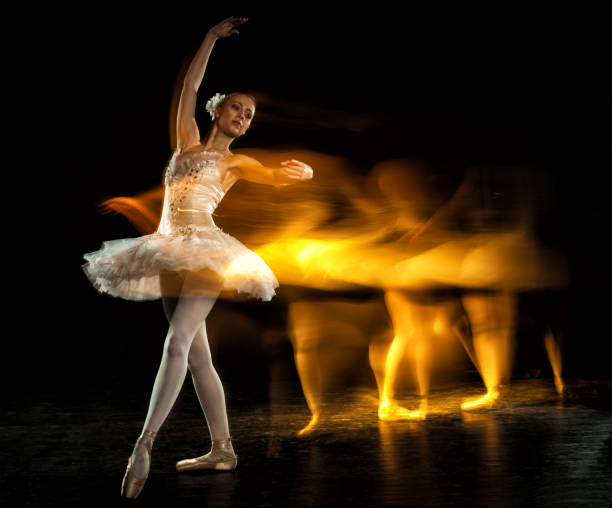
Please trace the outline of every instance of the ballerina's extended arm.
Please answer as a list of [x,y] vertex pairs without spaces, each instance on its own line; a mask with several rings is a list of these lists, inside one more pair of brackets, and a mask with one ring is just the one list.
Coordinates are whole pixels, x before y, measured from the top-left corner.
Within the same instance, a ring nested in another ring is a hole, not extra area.
[[203,78],[212,49],[216,40],[221,37],[228,37],[233,34],[240,33],[234,27],[245,22],[247,18],[230,17],[217,24],[208,31],[201,45],[191,63],[184,78],[177,114],[177,148],[187,148],[200,142],[200,133],[195,118],[195,110],[198,90]]
[[293,184],[303,180],[311,179],[313,176],[313,169],[307,164],[293,159],[280,162],[283,167],[277,168],[266,167],[254,158],[241,154],[236,154],[234,158],[232,166],[233,171],[241,178],[255,183],[270,184],[276,186],[283,186]]

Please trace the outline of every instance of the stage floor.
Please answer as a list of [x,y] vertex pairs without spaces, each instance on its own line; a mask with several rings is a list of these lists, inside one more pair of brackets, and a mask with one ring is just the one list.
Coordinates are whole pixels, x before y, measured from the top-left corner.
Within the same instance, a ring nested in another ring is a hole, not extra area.
[[[470,412],[459,409],[463,398],[482,393],[482,384],[467,383],[432,391],[427,420],[419,421],[380,422],[376,417],[377,401],[374,390],[360,389],[344,394],[330,394],[326,399],[321,420],[311,433],[299,437],[295,434],[308,423],[310,414],[301,393],[272,395],[266,403],[252,403],[247,384],[227,395],[230,429],[239,459],[235,472],[177,473],[175,461],[208,452],[209,436],[193,389],[184,389],[155,441],[151,474],[137,502],[145,506],[483,506],[608,506],[612,497],[612,416],[609,403],[609,382],[568,382],[566,400],[559,400],[550,380],[523,380],[505,388],[495,408]],[[120,498],[121,479],[146,412],[146,395],[136,400],[109,396],[105,401],[83,399],[78,403],[45,401],[4,411],[1,438],[2,468],[1,506],[110,506],[132,502]],[[401,402],[408,407],[417,407],[418,398],[407,396]]]

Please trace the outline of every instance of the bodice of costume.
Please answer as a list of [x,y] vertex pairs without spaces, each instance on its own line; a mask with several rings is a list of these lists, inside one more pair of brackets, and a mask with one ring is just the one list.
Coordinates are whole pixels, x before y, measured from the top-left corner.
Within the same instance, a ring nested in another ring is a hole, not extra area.
[[157,232],[164,234],[185,234],[202,229],[210,228],[220,230],[213,221],[212,214],[224,196],[224,192],[220,178],[218,161],[214,158],[217,154],[213,152],[202,151],[195,153],[182,153],[178,149],[173,155],[168,165],[164,180],[165,188],[164,201],[161,220]]

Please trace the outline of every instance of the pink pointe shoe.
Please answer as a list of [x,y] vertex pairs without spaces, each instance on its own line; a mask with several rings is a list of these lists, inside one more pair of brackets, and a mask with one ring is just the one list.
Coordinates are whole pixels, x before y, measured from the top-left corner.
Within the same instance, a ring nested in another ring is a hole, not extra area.
[[237,464],[237,456],[234,452],[231,442],[231,436],[223,440],[213,440],[212,450],[205,455],[195,458],[185,459],[177,462],[176,467],[179,472],[198,470],[232,470],[236,468]]
[[148,452],[149,466],[145,476],[141,478],[135,476],[132,470],[132,456],[130,456],[124,477],[122,483],[121,492],[121,496],[131,499],[136,499],[144,487],[150,471],[151,455],[152,446],[157,433],[155,432],[145,430],[138,439],[135,446],[136,448],[141,443],[144,445]]

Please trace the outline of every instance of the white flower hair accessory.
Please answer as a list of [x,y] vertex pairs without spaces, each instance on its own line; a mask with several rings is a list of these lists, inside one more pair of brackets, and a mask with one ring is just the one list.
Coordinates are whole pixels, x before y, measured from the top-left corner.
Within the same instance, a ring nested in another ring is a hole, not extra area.
[[213,121],[215,117],[214,113],[216,111],[215,110],[220,103],[226,96],[225,94],[216,93],[216,94],[207,101],[206,106],[206,111],[210,112],[211,118]]

